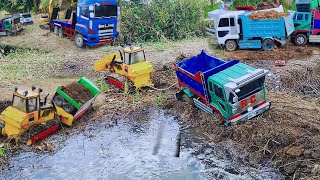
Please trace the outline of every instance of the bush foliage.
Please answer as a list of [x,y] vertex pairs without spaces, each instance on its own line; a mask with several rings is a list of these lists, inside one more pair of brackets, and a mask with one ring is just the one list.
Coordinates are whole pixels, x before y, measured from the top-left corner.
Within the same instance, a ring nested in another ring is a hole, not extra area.
[[208,1],[200,0],[197,1],[193,0],[152,0],[149,4],[137,3],[123,3],[121,9],[122,9],[121,26],[121,33],[133,41],[153,41],[168,40],[177,40],[199,35],[202,34],[203,27],[204,13],[203,9],[205,4],[208,4]]

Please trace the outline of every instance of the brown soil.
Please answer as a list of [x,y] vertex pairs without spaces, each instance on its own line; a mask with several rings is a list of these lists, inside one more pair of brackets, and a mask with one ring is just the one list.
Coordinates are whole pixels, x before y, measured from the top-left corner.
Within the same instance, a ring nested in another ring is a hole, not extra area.
[[264,2],[259,3],[256,8],[256,10],[261,10],[274,8],[279,7],[277,5],[268,1],[264,1]]
[[64,86],[61,87],[64,92],[77,102],[83,103],[83,104],[90,100],[93,97],[90,91],[85,87],[81,85],[76,82],[72,82],[71,84]]
[[273,11],[257,12],[252,12],[249,16],[248,15],[249,19],[253,20],[257,20],[272,19],[280,19],[282,17],[286,17],[290,14],[282,12],[279,12],[272,10]]
[[302,67],[298,67],[288,70],[287,73],[286,73],[282,75],[283,88],[284,88],[288,91],[293,91],[293,93],[296,93],[300,95],[313,97],[318,98],[320,97],[320,66],[318,63],[317,65],[311,66]]
[[313,51],[317,49],[317,47],[310,46],[306,47],[301,47],[290,44],[286,47],[278,47],[280,48],[275,47],[275,49],[271,51],[255,50],[239,50],[232,52],[226,52],[226,59],[251,60],[300,60],[308,58],[306,57],[310,57],[313,55]]

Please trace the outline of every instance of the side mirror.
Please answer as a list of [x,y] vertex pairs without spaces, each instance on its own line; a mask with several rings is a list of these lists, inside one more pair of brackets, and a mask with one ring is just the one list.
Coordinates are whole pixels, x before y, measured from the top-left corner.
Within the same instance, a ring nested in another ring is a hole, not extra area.
[[89,11],[94,11],[94,6],[93,5],[89,5]]
[[93,12],[90,12],[90,18],[94,18],[95,17]]

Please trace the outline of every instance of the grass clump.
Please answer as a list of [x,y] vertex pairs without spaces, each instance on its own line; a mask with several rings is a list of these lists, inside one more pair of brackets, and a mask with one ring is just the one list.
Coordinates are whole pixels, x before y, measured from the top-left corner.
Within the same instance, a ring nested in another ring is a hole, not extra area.
[[37,50],[23,49],[15,49],[5,56],[0,57],[0,64],[1,62],[0,71],[1,71],[0,78],[0,82],[6,80],[20,80],[39,79],[43,79],[55,73],[56,69],[58,69],[61,62],[60,59],[55,58],[55,55],[46,53],[42,51]]

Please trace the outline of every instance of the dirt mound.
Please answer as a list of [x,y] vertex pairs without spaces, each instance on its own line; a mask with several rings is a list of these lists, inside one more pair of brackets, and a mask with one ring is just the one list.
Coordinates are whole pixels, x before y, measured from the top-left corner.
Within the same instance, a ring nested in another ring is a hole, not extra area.
[[292,59],[296,60],[300,60],[304,59],[313,55],[313,51],[317,48],[312,46],[305,47],[301,47],[289,44],[287,47],[281,48],[279,48],[275,47],[275,49],[271,51],[255,50],[239,50],[232,52],[226,52],[227,58],[228,59],[249,60],[292,60]]
[[256,10],[262,10],[274,8],[278,7],[276,4],[266,1],[259,3],[256,8]]
[[282,17],[286,17],[290,14],[283,12],[278,12],[273,10],[271,11],[255,12],[254,12],[247,17],[250,17],[248,18],[252,20],[256,20],[273,19],[280,19]]
[[299,95],[315,97],[319,98],[320,96],[320,65],[318,64],[314,66],[300,67],[300,66],[294,69],[292,69],[288,70],[288,73],[282,75],[282,85],[285,90],[290,91],[294,93],[298,93]]
[[85,103],[91,99],[93,97],[90,91],[85,87],[81,85],[76,82],[72,82],[71,84],[64,86],[61,87],[64,92],[77,102],[84,103]]

